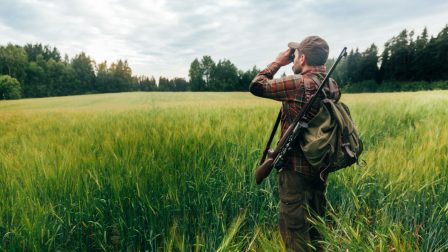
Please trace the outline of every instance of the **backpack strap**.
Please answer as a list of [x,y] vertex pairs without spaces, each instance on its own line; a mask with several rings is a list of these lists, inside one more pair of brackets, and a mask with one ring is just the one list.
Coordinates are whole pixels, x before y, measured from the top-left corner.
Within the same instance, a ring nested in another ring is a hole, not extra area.
[[[317,77],[317,74],[310,74],[309,76],[318,86],[320,85],[322,81],[319,77],[320,77],[322,76]],[[324,88],[322,88],[322,93],[326,100],[328,98]]]
[[[335,102],[338,102],[339,99],[341,94],[338,88],[332,80],[333,79],[329,79],[324,85],[327,85],[322,89],[322,93],[325,98],[331,99]],[[322,79],[325,79],[325,75],[324,77],[322,73],[317,73],[313,74],[310,74],[309,77],[319,86],[322,81]]]

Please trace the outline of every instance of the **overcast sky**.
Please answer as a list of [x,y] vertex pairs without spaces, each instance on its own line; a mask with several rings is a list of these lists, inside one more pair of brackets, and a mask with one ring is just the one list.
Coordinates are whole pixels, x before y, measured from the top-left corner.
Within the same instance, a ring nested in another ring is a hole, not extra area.
[[[153,0],[149,1],[137,0],[61,0],[57,1],[31,0],[0,0],[0,44],[4,45],[9,42],[22,45],[37,42],[57,47],[63,54],[67,53],[71,57],[83,50],[98,62],[106,60],[110,62],[119,59],[127,59],[135,74],[174,77],[188,77],[188,71],[191,61],[204,55],[210,55],[215,60],[226,58],[233,62],[238,68],[246,70],[255,65],[263,67],[272,61],[279,52],[286,49],[288,41],[299,41],[309,35],[318,35],[327,40],[330,46],[330,56],[335,57],[343,47],[365,49],[372,43],[377,44],[381,50],[384,43],[404,29],[413,30],[419,35],[426,25],[430,35],[436,35],[448,22],[448,1],[444,0],[411,1],[401,0],[374,0],[370,1],[326,0],[315,1],[307,0],[284,1],[244,0],[201,1],[187,0]],[[283,71],[290,73],[289,67]]]

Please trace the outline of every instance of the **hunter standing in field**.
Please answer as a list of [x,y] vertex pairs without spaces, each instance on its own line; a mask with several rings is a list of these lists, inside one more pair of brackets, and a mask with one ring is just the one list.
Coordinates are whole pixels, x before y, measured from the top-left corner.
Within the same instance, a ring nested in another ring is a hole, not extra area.
[[[281,137],[310,98],[316,91],[319,84],[312,80],[317,77],[321,80],[327,75],[325,65],[329,52],[329,47],[326,41],[317,36],[309,36],[299,43],[295,42],[290,42],[286,51],[279,54],[277,58],[256,76],[250,85],[250,92],[257,96],[282,102],[281,125]],[[280,203],[279,208],[279,229],[286,248],[293,251],[301,251],[322,250],[317,241],[322,240],[321,236],[308,220],[313,213],[323,217],[325,213],[326,200],[325,195],[326,184],[319,176],[320,171],[310,165],[297,144],[297,148],[288,155],[286,165],[278,173]],[[340,94],[340,90],[334,80],[330,79],[329,83],[324,89],[326,96],[338,101]],[[294,75],[273,79],[273,77],[280,68],[293,63],[292,68]],[[314,104],[306,119],[311,119],[318,112],[323,93]],[[289,56],[294,51],[294,59],[292,63]]]

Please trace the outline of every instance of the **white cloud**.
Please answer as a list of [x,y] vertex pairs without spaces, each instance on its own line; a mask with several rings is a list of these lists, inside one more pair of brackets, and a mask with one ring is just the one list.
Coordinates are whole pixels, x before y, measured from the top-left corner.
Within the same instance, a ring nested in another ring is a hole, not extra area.
[[364,49],[374,42],[381,48],[384,43],[403,29],[415,30],[418,35],[425,25],[432,34],[438,33],[447,23],[448,4],[440,0],[423,1],[387,0],[363,1],[333,0],[313,1],[309,0],[297,1],[282,0],[278,1],[233,0],[221,1],[173,0],[129,1],[109,0],[67,0],[63,1],[31,0],[3,0],[0,12],[0,44],[13,43],[22,44],[38,42],[55,46],[63,53],[67,53],[71,56],[83,51],[98,61],[114,61],[118,59],[127,59],[136,74],[174,77],[179,76],[188,77],[189,64],[194,58],[209,54],[216,60],[225,58],[229,59],[241,69],[248,69],[254,65],[262,67],[270,62],[292,40],[299,40],[308,35],[319,34],[329,42],[331,49],[331,57],[337,55],[343,46]]

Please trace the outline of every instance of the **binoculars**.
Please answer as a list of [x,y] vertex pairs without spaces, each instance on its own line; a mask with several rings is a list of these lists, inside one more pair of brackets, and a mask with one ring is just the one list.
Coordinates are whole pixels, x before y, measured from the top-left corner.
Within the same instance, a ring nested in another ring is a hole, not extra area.
[[295,50],[297,49],[291,48],[290,47],[289,60],[291,62],[293,62],[295,57]]

